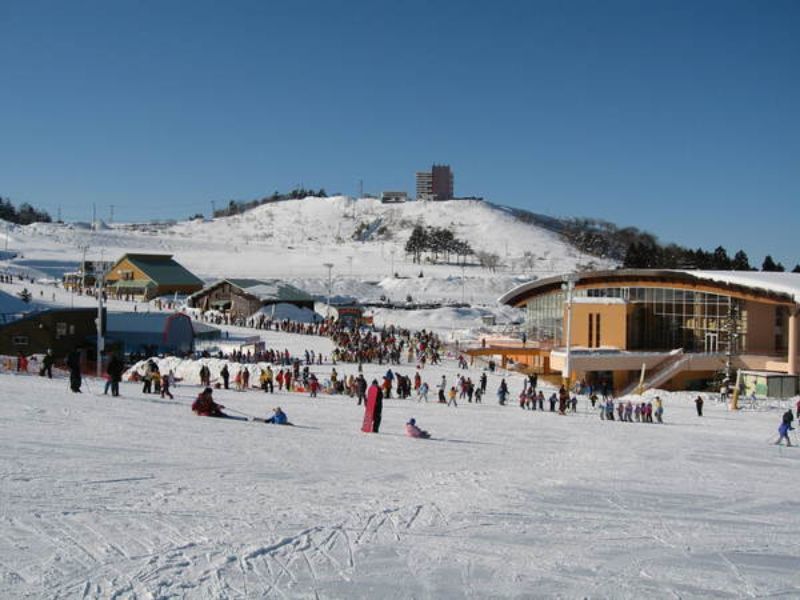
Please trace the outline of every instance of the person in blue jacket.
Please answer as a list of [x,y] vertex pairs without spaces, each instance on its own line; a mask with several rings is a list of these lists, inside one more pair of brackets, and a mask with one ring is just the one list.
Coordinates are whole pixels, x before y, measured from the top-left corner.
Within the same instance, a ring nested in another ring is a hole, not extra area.
[[792,422],[794,418],[790,409],[789,411],[783,415],[781,424],[778,429],[779,437],[775,444],[780,445],[781,441],[785,439],[788,447],[792,446],[791,440],[789,436],[789,431],[793,431]]
[[278,425],[292,425],[288,420],[286,413],[284,413],[280,407],[275,407],[273,410],[273,415],[265,420],[263,422]]

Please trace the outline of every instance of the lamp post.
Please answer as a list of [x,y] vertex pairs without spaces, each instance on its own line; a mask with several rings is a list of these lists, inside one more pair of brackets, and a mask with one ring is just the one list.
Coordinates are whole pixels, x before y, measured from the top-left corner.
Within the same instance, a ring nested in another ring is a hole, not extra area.
[[[98,378],[102,378],[102,353],[104,349],[104,340],[102,316],[103,316],[103,310],[104,272],[101,266],[99,266],[99,273],[97,273],[97,299],[98,303],[97,326],[97,357],[96,374]],[[99,265],[103,264],[103,253],[101,250],[101,260]]]
[[570,362],[571,340],[572,304],[573,298],[573,294],[577,280],[577,276],[571,273],[562,276],[562,283],[561,287],[566,293],[567,317],[566,329],[565,366],[562,374],[562,378],[565,384],[566,389],[569,389],[571,377],[571,367]]
[[325,263],[323,264],[328,270],[328,277],[327,296],[326,315],[326,319],[330,318],[330,305],[331,297],[332,277],[332,273],[333,263]]

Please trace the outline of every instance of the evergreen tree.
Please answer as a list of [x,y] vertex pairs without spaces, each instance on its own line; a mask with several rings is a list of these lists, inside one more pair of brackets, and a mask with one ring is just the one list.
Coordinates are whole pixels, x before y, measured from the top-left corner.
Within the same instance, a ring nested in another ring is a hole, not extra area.
[[412,255],[412,262],[420,263],[422,254],[427,249],[428,243],[428,232],[420,225],[416,225],[412,231],[412,233],[405,246],[405,252]]
[[731,266],[731,261],[724,247],[718,246],[714,251],[711,258],[711,268],[715,270],[729,270]]
[[800,273],[800,264],[796,264],[796,265],[792,271],[792,273]]
[[734,256],[731,262],[731,269],[737,271],[749,271],[753,268],[750,266],[749,259],[747,255],[743,250],[739,250]]
[[767,255],[764,260],[762,264],[761,270],[765,272],[774,272],[779,271],[784,269],[781,268],[779,269],[777,264],[774,261],[771,255]]

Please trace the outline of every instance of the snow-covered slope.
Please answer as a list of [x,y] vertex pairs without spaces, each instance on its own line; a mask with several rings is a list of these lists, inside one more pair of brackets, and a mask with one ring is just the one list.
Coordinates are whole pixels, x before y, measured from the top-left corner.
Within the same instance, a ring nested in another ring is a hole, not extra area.
[[[84,385],[84,394],[70,394],[66,380],[0,373],[0,598],[19,598],[681,598],[800,597],[800,515],[793,480],[800,466],[800,449],[773,447],[781,411],[730,413],[709,399],[704,418],[696,418],[690,394],[665,394],[666,425],[600,421],[581,399],[579,413],[565,416],[498,406],[493,396],[500,378],[491,374],[485,405],[459,403],[459,408],[397,400],[386,400],[380,435],[360,433],[363,408],[347,397],[216,390],[215,398],[232,411],[264,416],[279,403],[297,428],[196,417],[189,410],[198,386],[177,385],[172,400],[142,394],[138,384],[122,384],[122,397],[101,396],[98,380]],[[402,425],[412,416],[435,437],[429,441],[404,438]],[[424,370],[428,383],[455,376],[453,360]],[[387,368],[364,365],[368,379]],[[356,366],[339,364],[339,375],[355,373]],[[520,380],[511,377],[512,394],[521,388]],[[410,376],[413,365],[395,369]]]
[[[325,263],[332,263],[333,293],[375,300],[382,296],[395,300],[442,301],[493,302],[498,296],[521,280],[574,269],[578,264],[605,267],[610,263],[580,253],[549,231],[517,220],[509,212],[479,201],[414,202],[386,205],[377,200],[336,197],[288,201],[263,205],[240,215],[208,221],[195,220],[169,225],[116,225],[94,232],[82,225],[37,224],[11,229],[9,247],[24,255],[12,263],[36,276],[56,275],[60,263],[64,270],[73,268],[82,255],[82,246],[88,246],[87,258],[112,260],[127,252],[168,252],[201,278],[241,277],[286,279],[313,293],[326,293],[328,272]],[[497,253],[501,265],[495,274],[477,266],[413,264],[403,251],[406,242],[415,224],[449,228],[457,238],[468,241],[474,250]]]

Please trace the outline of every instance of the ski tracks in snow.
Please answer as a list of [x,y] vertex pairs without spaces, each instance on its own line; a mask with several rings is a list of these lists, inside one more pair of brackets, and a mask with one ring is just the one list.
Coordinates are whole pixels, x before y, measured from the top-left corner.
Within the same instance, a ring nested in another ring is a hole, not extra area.
[[449,524],[440,508],[434,503],[356,511],[338,523],[313,526],[263,543],[254,535],[267,528],[263,522],[244,527],[240,523],[228,531],[218,525],[207,528],[183,520],[177,527],[166,516],[150,515],[136,517],[119,512],[35,514],[28,518],[5,519],[5,533],[0,538],[0,545],[21,557],[34,551],[40,560],[27,556],[32,566],[26,571],[15,565],[1,564],[0,590],[10,593],[15,589],[40,590],[44,596],[55,598],[159,598],[184,596],[222,598],[324,596],[333,584],[347,587],[370,575],[369,561],[387,557],[406,557],[397,575],[407,577],[416,571],[408,555],[418,551],[410,537],[417,534],[441,534]]

